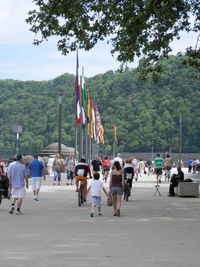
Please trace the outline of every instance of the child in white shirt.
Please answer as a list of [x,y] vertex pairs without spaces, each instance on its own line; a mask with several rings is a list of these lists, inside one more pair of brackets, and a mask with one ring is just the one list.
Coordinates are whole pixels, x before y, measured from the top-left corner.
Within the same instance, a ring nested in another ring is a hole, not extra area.
[[94,175],[94,179],[91,183],[87,191],[87,195],[89,192],[91,188],[92,203],[91,212],[90,216],[93,217],[94,215],[94,211],[96,206],[98,209],[98,215],[101,216],[101,191],[102,189],[107,196],[109,196],[108,195],[104,187],[103,188],[103,183],[100,181],[99,180],[100,176],[99,173],[95,173]]

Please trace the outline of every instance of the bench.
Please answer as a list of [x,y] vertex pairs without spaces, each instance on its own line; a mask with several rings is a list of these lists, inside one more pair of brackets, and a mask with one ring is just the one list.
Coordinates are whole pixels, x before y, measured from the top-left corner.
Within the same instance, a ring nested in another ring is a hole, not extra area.
[[197,182],[179,182],[177,189],[177,195],[180,197],[199,197],[199,183]]

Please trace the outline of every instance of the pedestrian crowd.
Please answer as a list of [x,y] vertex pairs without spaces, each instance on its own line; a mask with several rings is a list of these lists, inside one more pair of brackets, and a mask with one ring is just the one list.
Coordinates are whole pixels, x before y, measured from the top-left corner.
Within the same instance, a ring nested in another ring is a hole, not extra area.
[[[158,153],[154,160],[150,159],[145,161],[141,158],[130,157],[124,160],[119,153],[111,161],[107,155],[101,160],[98,154],[96,155],[89,165],[83,157],[78,163],[75,159],[73,154],[70,154],[68,158],[63,160],[58,153],[52,163],[53,179],[53,185],[61,186],[61,173],[66,172],[66,186],[75,185],[77,193],[79,189],[79,181],[81,181],[84,187],[83,195],[85,203],[90,190],[91,192],[91,217],[94,217],[96,207],[97,209],[97,214],[101,217],[101,192],[103,191],[109,199],[112,198],[113,216],[120,216],[121,212],[121,201],[125,186],[127,185],[129,189],[129,196],[131,196],[131,192],[133,180],[137,181],[140,180],[143,175],[155,174],[156,180],[155,181],[157,185],[162,182],[162,176],[164,171],[165,181],[170,181],[169,192],[169,196],[171,197],[175,196],[174,188],[177,187],[179,182],[184,180],[184,174],[181,169],[181,164],[178,164],[177,169],[177,174],[171,175],[171,170],[174,164],[169,154],[164,158]],[[11,198],[11,207],[9,213],[13,214],[15,210],[17,215],[21,215],[21,209],[23,200],[29,187],[29,178],[31,178],[33,194],[33,198],[35,201],[39,201],[39,194],[42,183],[42,180],[46,180],[45,166],[41,159],[38,155],[34,155],[32,160],[26,167],[24,163],[22,155],[17,155],[15,159],[10,163],[6,172],[5,162],[0,158],[0,177],[8,176],[8,191]],[[194,159],[193,161],[191,157],[188,160],[188,173],[195,173],[200,171],[200,164],[198,159]],[[88,187],[87,177],[92,178],[93,174],[93,180]],[[108,189],[106,189],[103,183],[104,181],[106,184],[108,177],[109,179]],[[3,179],[0,178],[0,193],[1,191],[1,180]],[[102,181],[100,180],[101,174],[103,177]]]

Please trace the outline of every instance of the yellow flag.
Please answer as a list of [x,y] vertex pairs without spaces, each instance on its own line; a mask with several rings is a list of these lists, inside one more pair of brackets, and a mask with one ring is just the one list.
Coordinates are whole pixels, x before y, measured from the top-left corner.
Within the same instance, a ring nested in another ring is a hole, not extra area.
[[118,144],[117,137],[117,130],[116,121],[114,121],[114,141],[117,145]]

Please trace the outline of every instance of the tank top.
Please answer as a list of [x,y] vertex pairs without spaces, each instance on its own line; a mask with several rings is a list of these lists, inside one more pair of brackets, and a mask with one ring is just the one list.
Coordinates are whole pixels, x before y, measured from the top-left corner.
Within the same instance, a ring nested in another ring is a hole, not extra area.
[[122,187],[122,174],[116,175],[117,174],[112,174],[112,185],[110,186],[115,187]]

